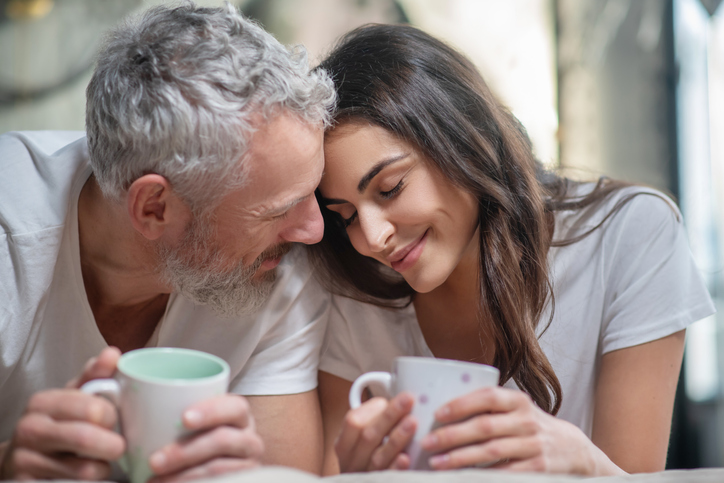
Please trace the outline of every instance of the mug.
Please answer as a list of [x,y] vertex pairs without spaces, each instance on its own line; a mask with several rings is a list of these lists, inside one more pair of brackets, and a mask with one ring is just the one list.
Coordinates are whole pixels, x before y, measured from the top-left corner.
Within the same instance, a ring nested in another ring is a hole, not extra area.
[[382,386],[390,398],[404,391],[412,393],[416,401],[411,412],[417,422],[416,432],[406,451],[411,460],[411,469],[422,470],[430,469],[428,462],[430,455],[420,449],[420,440],[432,430],[438,427],[434,415],[437,409],[448,402],[483,387],[496,386],[499,380],[499,370],[495,367],[476,363],[425,357],[396,357],[393,362],[392,372],[371,372],[363,374],[354,381],[349,394],[350,407],[354,409],[361,405],[362,391],[371,384]]
[[127,352],[120,357],[114,379],[99,379],[90,381],[81,386],[81,391],[106,397],[117,406],[119,413],[120,431],[126,440],[127,448],[126,453],[119,463],[132,483],[143,483],[153,475],[148,463],[151,453],[191,433],[183,427],[182,414],[190,405],[227,392],[229,381],[229,366],[223,359],[201,351],[178,348],[144,348]]

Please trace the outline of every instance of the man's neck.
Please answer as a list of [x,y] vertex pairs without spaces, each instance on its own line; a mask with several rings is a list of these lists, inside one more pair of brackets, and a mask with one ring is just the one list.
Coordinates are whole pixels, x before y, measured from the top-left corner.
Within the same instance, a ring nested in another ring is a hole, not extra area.
[[105,199],[92,175],[82,189],[78,203],[78,218],[81,270],[88,300],[99,329],[109,345],[116,345],[124,351],[144,346],[164,313],[170,290],[162,283],[157,270],[157,263],[152,245],[134,229],[123,205]]

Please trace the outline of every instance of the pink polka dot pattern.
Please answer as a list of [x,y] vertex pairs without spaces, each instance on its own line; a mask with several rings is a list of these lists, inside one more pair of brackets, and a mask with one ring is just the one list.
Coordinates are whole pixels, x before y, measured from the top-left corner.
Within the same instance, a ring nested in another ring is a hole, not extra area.
[[425,404],[428,402],[428,398],[426,394],[421,394],[419,397],[419,401],[421,404]]
[[463,373],[462,376],[462,380],[465,384],[466,383],[470,382],[471,377],[470,376],[468,373]]

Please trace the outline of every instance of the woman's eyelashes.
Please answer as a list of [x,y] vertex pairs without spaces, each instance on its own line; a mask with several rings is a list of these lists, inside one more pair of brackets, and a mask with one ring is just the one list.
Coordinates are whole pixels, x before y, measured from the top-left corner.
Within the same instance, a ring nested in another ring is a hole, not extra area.
[[356,211],[348,218],[342,218],[342,223],[345,229],[349,227],[354,221],[357,217],[357,211]]
[[395,187],[390,190],[386,191],[380,191],[380,195],[383,199],[387,199],[391,198],[400,192],[403,186],[403,179],[401,179],[397,184]]
[[[390,199],[398,194],[402,190],[404,183],[402,179],[392,189],[385,191],[380,191],[379,193],[382,198],[386,200]],[[345,229],[349,227],[356,219],[358,214],[356,210],[350,217],[346,218],[342,217],[342,222]]]

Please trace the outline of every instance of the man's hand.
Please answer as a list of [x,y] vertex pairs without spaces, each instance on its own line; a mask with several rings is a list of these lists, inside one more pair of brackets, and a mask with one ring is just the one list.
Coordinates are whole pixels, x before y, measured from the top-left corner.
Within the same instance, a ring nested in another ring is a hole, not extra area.
[[188,408],[183,415],[183,421],[186,428],[197,433],[182,441],[172,443],[151,455],[150,460],[151,469],[157,476],[150,481],[158,483],[196,479],[259,466],[264,449],[262,441],[255,429],[255,425],[246,399],[239,395],[227,394],[216,398],[203,401]]
[[25,413],[16,426],[12,439],[3,456],[0,466],[0,479],[45,479],[56,478],[90,480],[106,479],[110,473],[109,461],[119,458],[125,450],[124,439],[113,431],[116,421],[116,409],[111,403],[95,396],[84,394],[77,390],[83,383],[94,378],[111,377],[121,353],[116,348],[109,348],[102,351],[97,358],[91,359],[80,376],[69,383],[66,389],[57,389],[39,392],[31,397]]

